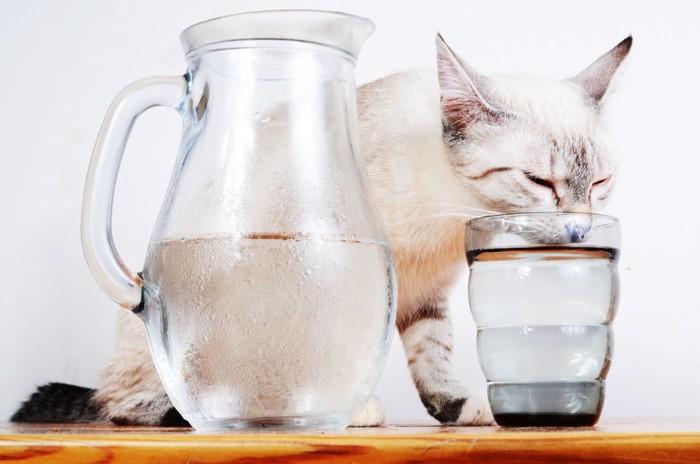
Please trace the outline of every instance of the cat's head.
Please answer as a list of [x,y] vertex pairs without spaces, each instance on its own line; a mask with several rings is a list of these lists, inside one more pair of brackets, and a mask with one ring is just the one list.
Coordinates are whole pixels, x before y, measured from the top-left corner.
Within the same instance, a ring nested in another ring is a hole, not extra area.
[[551,211],[584,212],[597,211],[605,205],[615,183],[615,165],[606,147],[601,114],[612,78],[631,48],[632,36],[628,37],[572,79],[558,80],[518,75],[485,77],[475,72],[458,57],[438,35],[437,41],[442,117],[445,140],[448,146],[451,167],[467,188],[490,210],[501,212]]

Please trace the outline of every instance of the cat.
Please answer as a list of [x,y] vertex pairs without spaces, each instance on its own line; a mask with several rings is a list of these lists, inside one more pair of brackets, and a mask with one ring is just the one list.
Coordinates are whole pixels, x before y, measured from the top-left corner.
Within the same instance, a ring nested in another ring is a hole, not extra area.
[[[601,210],[611,195],[615,181],[615,164],[606,148],[602,115],[611,81],[632,47],[632,36],[625,39],[572,79],[556,80],[520,75],[482,76],[469,67],[437,34],[437,68],[399,72],[358,88],[358,111],[361,145],[372,190],[394,253],[398,286],[397,326],[419,397],[429,413],[441,423],[464,425],[490,424],[494,422],[484,395],[471,392],[454,379],[451,372],[452,332],[448,317],[447,298],[452,285],[465,269],[464,228],[466,218],[497,212],[552,211],[588,212]],[[117,344],[115,354],[104,368],[102,384],[96,389],[53,383],[40,387],[11,418],[16,422],[86,422],[110,420],[116,424],[187,425],[165,394],[150,357],[143,325],[136,317],[123,311],[119,316]],[[373,398],[354,421],[354,425],[378,425],[384,421],[380,404]],[[574,242],[583,231],[576,225],[568,233]]]
[[[358,108],[363,151],[374,196],[385,223],[394,254],[398,280],[397,325],[419,396],[429,413],[442,423],[485,424],[494,421],[484,398],[465,389],[450,375],[451,329],[448,317],[447,298],[451,285],[464,270],[464,218],[489,212],[561,211],[582,212],[600,211],[611,195],[615,179],[615,165],[605,145],[601,115],[612,78],[632,47],[632,37],[625,39],[575,77],[561,81],[517,75],[485,77],[475,72],[437,35],[438,71],[402,72],[360,88]],[[572,240],[582,231],[572,228]]]

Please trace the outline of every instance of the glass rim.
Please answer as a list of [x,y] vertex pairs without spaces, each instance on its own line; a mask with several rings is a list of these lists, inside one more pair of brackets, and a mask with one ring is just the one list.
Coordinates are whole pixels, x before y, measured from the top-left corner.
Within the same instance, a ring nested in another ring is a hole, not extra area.
[[508,218],[516,218],[531,217],[535,218],[558,217],[583,217],[592,218],[596,224],[596,228],[601,228],[618,226],[620,222],[618,217],[609,214],[577,212],[565,212],[559,211],[553,212],[527,212],[491,214],[470,219],[466,224],[467,229],[478,230],[488,230],[485,226],[479,227],[479,224],[499,223]]
[[[246,41],[296,41],[330,47],[348,53],[355,60],[362,45],[375,29],[374,23],[368,18],[340,11],[308,9],[273,9],[269,10],[250,11],[221,16],[201,21],[191,25],[182,31],[180,39],[186,55],[210,45]],[[352,23],[365,26],[360,30],[347,34],[342,34],[339,25],[332,21]],[[332,26],[332,30],[319,33],[319,29],[314,30],[300,21],[304,16],[310,24],[320,27],[322,20],[327,22],[326,27]]]

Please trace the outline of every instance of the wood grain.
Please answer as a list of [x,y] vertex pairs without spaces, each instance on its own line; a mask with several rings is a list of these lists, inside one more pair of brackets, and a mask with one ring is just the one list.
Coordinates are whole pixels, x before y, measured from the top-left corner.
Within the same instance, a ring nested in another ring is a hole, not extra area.
[[582,429],[511,429],[488,427],[397,426],[336,431],[278,432],[256,432],[202,433],[182,428],[121,427],[109,425],[31,425],[0,424],[0,462],[69,464],[92,463],[282,463],[302,462],[323,463],[397,463],[410,462],[445,463],[647,463],[700,463],[700,420],[658,420],[616,421],[603,422],[600,426]]

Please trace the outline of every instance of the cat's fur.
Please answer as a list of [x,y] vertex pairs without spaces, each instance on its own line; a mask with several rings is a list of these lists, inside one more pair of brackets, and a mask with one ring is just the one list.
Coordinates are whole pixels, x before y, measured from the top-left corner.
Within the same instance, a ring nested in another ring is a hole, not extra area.
[[[370,183],[394,251],[398,283],[398,327],[418,393],[428,412],[442,423],[489,424],[493,419],[484,398],[465,389],[451,374],[452,332],[448,317],[447,296],[452,284],[465,269],[464,219],[484,212],[555,211],[589,212],[600,209],[609,197],[615,180],[615,167],[605,147],[601,114],[611,79],[631,48],[630,36],[574,78],[557,80],[520,76],[480,76],[469,67],[437,36],[438,69],[400,72],[359,88],[358,94],[359,127]],[[120,315],[116,352],[104,370],[103,382],[97,390],[75,390],[59,383],[41,387],[12,418],[16,421],[110,420],[124,424],[178,424],[184,422],[169,402],[151,360],[141,320],[125,312]],[[382,422],[381,408],[373,400],[355,423],[368,425]],[[86,414],[67,413],[82,408]]]

